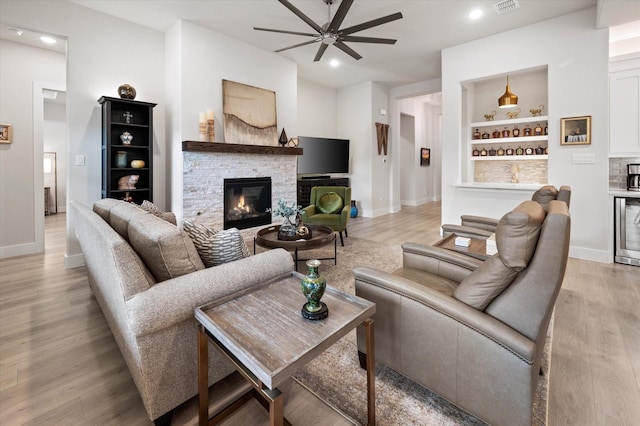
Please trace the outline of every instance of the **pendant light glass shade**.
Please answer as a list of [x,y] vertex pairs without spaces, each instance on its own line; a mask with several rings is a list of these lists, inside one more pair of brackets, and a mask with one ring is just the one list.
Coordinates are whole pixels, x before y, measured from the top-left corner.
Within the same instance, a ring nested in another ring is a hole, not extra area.
[[507,108],[516,107],[518,102],[518,97],[510,91],[510,88],[508,80],[508,75],[507,78],[507,83],[505,92],[498,100],[499,108]]

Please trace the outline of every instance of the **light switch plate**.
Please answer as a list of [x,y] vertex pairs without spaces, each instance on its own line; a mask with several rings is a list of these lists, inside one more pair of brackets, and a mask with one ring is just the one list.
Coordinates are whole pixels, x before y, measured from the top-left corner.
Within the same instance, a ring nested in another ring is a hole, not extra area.
[[75,160],[75,165],[78,166],[85,166],[85,156],[83,155],[76,155]]
[[575,164],[595,164],[595,154],[593,153],[581,153],[579,154],[572,154],[572,163]]

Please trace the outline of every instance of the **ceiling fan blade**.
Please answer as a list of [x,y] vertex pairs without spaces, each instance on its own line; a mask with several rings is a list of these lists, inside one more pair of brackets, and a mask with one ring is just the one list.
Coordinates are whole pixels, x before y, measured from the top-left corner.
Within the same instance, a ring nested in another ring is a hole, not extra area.
[[401,12],[397,12],[397,13],[376,19],[341,30],[340,29],[339,34],[344,35],[352,34],[352,33],[360,31],[377,26],[399,19],[403,17]]
[[301,19],[316,31],[319,33],[323,32],[322,28],[302,12],[294,6],[287,0],[277,0],[282,4],[290,10],[297,16]]
[[332,45],[340,49],[351,56],[355,59],[357,60],[362,59],[362,56],[360,55],[341,41],[337,41]]
[[334,32],[338,31],[338,30],[350,8],[353,3],[353,0],[342,0],[340,5],[330,24],[328,29],[330,32]]
[[295,48],[307,45],[320,41],[320,39],[316,39],[314,40],[313,40],[301,43],[283,48],[273,51],[275,52],[280,52]]
[[314,63],[315,62],[319,61],[328,47],[328,45],[323,43],[321,43],[321,44],[316,55],[314,59]]
[[257,27],[253,27],[254,30],[264,31],[271,32],[289,34],[304,36],[308,36],[317,37],[318,35],[319,34],[306,33],[293,31],[283,30],[272,29]]
[[398,40],[385,38],[363,37],[347,35],[342,37],[341,35],[340,40],[347,42],[357,42],[368,43],[389,44],[395,44]]

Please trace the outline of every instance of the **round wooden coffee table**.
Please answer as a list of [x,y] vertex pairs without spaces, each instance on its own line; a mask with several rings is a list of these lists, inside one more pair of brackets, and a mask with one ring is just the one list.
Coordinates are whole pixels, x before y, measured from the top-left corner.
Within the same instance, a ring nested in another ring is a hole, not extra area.
[[301,259],[297,256],[299,251],[323,247],[333,242],[334,244],[334,257],[330,258],[321,258],[317,260],[334,260],[334,264],[337,264],[337,245],[335,232],[330,227],[322,225],[304,224],[312,231],[312,238],[305,240],[303,239],[291,241],[279,240],[278,235],[279,225],[272,226],[259,230],[254,238],[254,255],[256,251],[256,245],[265,248],[282,248],[286,250],[294,252],[294,260],[297,272],[298,261],[305,261],[310,259]]

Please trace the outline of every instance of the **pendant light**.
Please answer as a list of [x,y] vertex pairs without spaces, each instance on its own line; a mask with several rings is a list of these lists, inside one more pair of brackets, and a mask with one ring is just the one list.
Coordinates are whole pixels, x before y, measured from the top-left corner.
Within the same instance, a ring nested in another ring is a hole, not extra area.
[[505,92],[498,100],[499,108],[507,108],[516,107],[518,100],[518,96],[517,96],[511,92],[508,79],[508,74],[507,77],[507,83]]

